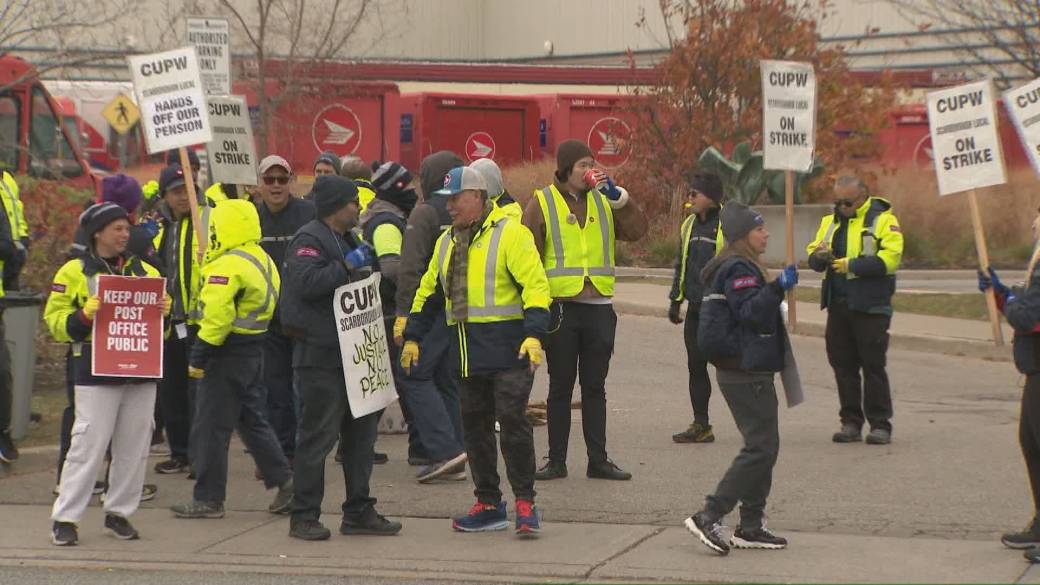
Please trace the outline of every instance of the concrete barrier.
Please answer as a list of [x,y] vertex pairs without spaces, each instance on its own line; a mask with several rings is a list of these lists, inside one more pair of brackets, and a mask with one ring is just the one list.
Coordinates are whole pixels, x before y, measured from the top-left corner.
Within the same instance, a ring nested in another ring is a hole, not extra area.
[[[794,206],[794,236],[795,258],[800,263],[807,263],[808,256],[806,252],[806,246],[814,239],[822,217],[833,212],[833,205],[804,204]],[[770,265],[782,265],[786,259],[786,218],[785,207],[781,205],[758,205],[753,207],[762,214],[770,234],[770,243],[763,259]]]

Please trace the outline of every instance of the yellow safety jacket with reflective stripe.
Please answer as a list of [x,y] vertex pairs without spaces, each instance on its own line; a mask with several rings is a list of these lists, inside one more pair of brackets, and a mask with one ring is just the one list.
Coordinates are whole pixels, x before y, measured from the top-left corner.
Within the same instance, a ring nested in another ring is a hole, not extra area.
[[[186,323],[197,324],[200,318],[198,299],[202,284],[201,267],[198,258],[199,247],[189,213],[177,222],[175,247],[163,249],[162,245],[166,232],[168,222],[160,222],[159,231],[153,240],[153,244],[163,264],[167,281],[167,291],[173,298],[178,299],[185,311]],[[210,219],[213,208],[208,206],[200,206],[199,210],[203,233],[203,237],[209,239],[209,229]],[[187,264],[190,263],[190,282],[186,282],[181,276]],[[185,258],[185,253],[190,238],[190,258]]]
[[259,219],[255,205],[245,200],[227,200],[212,210],[210,245],[202,268],[203,282],[198,304],[200,315],[198,338],[213,346],[223,345],[229,334],[258,335],[266,332],[274,313],[280,288],[280,276],[273,260],[259,245],[261,234]]
[[564,197],[553,184],[534,193],[544,216],[547,236],[544,248],[543,261],[553,299],[577,296],[584,287],[584,282],[587,277],[599,293],[605,297],[613,297],[615,285],[615,234],[613,213],[605,196],[595,189],[587,191],[587,215],[583,228],[571,213]]
[[[682,224],[680,229],[681,251],[679,278],[677,285],[677,298],[672,298],[673,301],[681,301],[685,300],[685,292],[687,264],[694,225],[695,225],[698,219],[697,214],[691,214]],[[721,227],[721,222],[718,224],[717,233],[714,243],[716,256],[720,253],[724,245],[724,239]],[[711,241],[710,239],[698,236],[699,239]]]
[[376,195],[375,191],[367,183],[357,182],[358,192],[359,211],[364,213],[371,201],[375,199]]
[[[845,250],[833,250],[836,257],[858,258],[862,256],[875,256],[883,262],[888,275],[895,274],[900,265],[904,247],[904,240],[898,220],[891,210],[891,206],[885,199],[870,196],[866,201],[848,221]],[[810,256],[823,242],[832,247],[834,235],[837,229],[836,214],[832,213],[823,217],[815,238],[807,247],[807,252]],[[858,277],[850,271],[846,278],[851,280]],[[878,211],[871,212],[873,207]]]
[[20,197],[19,187],[13,176],[4,170],[0,187],[4,208],[11,227],[11,232],[16,248],[25,249],[20,239],[29,237],[29,228],[24,213],[24,207]]
[[[487,323],[523,319],[525,308],[548,308],[551,299],[546,286],[544,272],[531,233],[518,221],[505,215],[501,208],[494,207],[470,243],[467,270],[467,283],[468,323]],[[430,264],[420,283],[412,307],[412,313],[420,312],[428,298],[433,295],[439,284],[444,294],[446,315],[449,324],[456,323],[452,314],[451,292],[447,284],[449,265],[455,245],[453,237],[455,230],[449,229],[438,238]]]

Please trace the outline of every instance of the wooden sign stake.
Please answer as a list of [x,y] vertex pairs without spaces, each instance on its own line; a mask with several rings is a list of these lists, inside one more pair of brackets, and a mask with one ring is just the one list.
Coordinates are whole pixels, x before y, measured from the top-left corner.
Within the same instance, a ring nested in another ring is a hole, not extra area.
[[[989,269],[990,265],[985,237],[975,189],[970,189],[968,193],[970,209],[973,225],[975,242],[981,270],[985,272]],[[1000,322],[1000,316],[997,306],[994,289],[990,288],[985,295],[987,306],[992,328],[994,342],[997,347],[1004,345],[1003,333]]]

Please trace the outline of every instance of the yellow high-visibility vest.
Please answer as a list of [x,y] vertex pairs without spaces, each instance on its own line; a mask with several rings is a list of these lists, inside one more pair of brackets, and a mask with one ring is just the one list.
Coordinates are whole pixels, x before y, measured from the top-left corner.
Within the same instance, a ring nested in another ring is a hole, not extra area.
[[564,197],[553,184],[535,192],[544,217],[547,235],[543,255],[543,262],[553,298],[566,298],[578,295],[584,287],[584,282],[587,277],[599,293],[607,298],[613,296],[615,285],[615,234],[613,213],[605,196],[594,189],[586,192],[587,204],[587,215],[583,227],[571,213]]

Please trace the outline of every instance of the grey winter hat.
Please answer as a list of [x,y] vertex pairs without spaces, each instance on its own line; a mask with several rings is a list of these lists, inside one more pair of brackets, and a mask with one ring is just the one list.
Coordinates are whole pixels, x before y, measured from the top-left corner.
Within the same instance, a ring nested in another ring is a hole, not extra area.
[[720,220],[723,234],[726,242],[733,242],[743,239],[756,227],[764,225],[764,220],[761,214],[749,207],[741,203],[733,201],[724,206],[720,214]]
[[501,195],[504,191],[502,172],[499,166],[492,159],[486,158],[482,158],[471,163],[469,167],[480,173],[484,178],[487,184],[487,189],[489,196],[494,197]]

